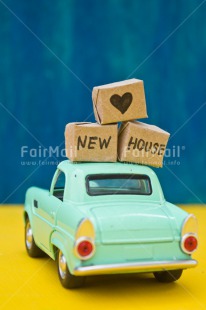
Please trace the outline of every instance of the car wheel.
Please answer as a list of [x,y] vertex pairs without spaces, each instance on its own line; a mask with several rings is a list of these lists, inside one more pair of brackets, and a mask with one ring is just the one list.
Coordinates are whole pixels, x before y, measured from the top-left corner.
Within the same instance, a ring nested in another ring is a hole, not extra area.
[[63,287],[71,289],[74,288],[80,287],[83,285],[84,281],[84,277],[75,276],[71,274],[68,268],[66,258],[62,251],[58,249],[57,254],[57,261],[58,273],[60,281]]
[[173,282],[177,280],[181,277],[183,270],[171,270],[169,271],[164,271],[158,272],[154,272],[154,275],[157,281],[158,280],[160,282],[166,283]]
[[29,219],[29,218],[26,219],[25,230],[25,244],[27,252],[29,256],[34,258],[37,257],[41,257],[45,255],[45,253],[38,247],[37,246],[34,240],[34,239],[31,226]]

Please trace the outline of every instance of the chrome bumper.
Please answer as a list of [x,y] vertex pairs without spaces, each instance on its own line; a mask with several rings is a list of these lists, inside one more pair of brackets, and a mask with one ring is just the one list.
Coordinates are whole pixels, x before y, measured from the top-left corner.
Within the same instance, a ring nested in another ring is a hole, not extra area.
[[104,265],[88,266],[78,267],[73,270],[73,274],[77,276],[96,275],[107,274],[128,273],[151,272],[160,271],[191,268],[196,266],[198,261],[194,260],[179,260],[177,261],[164,261],[144,262],[130,263],[112,264]]

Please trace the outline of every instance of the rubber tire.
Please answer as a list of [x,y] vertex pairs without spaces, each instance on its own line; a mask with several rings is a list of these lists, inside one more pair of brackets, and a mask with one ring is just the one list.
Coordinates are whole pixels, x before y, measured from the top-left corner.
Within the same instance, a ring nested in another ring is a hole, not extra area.
[[181,270],[160,271],[162,272],[154,272],[154,275],[157,281],[164,283],[168,283],[173,282],[177,280],[181,277],[183,270],[179,269]]
[[72,275],[69,270],[66,261],[66,269],[65,274],[63,279],[60,273],[59,267],[60,255],[58,254],[62,253],[58,248],[57,253],[56,259],[57,263],[57,267],[59,279],[63,287],[67,289],[72,289],[82,287],[84,283],[85,277],[77,276]]
[[42,257],[46,255],[36,244],[34,240],[34,239],[32,232],[32,228],[31,231],[31,247],[28,247],[27,242],[27,236],[28,224],[31,228],[31,226],[29,218],[26,219],[25,228],[25,245],[28,255],[33,258]]

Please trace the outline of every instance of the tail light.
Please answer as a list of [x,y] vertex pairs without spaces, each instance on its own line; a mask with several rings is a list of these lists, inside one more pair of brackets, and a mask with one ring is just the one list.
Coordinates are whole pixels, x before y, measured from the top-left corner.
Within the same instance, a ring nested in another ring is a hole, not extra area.
[[88,240],[84,240],[80,242],[77,247],[77,250],[80,256],[85,257],[89,256],[93,251],[93,244]]
[[95,232],[94,227],[92,223],[89,219],[84,219],[80,224],[76,232],[74,248],[74,253],[78,258],[82,260],[86,260],[90,258],[94,255],[95,249],[94,238],[95,240]]
[[182,240],[182,247],[183,251],[189,254],[190,254],[196,250],[198,245],[198,241],[196,236],[194,235],[185,235]]
[[197,220],[195,216],[193,215],[189,215],[186,219],[183,224],[182,230],[181,247],[184,252],[188,254],[191,254],[197,249],[198,245],[198,241]]
[[75,244],[75,252],[76,256],[82,260],[86,260],[92,257],[94,253],[95,247],[93,242],[94,241],[90,239],[85,237],[81,237],[83,238],[78,239]]

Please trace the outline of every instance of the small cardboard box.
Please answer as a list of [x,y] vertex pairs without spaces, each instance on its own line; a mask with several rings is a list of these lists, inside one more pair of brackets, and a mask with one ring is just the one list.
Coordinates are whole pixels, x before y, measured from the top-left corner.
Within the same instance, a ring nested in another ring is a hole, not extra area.
[[129,162],[142,164],[146,165],[150,165],[156,167],[162,167],[163,163],[163,159],[166,147],[170,134],[156,126],[146,124],[139,122],[127,122],[122,124],[119,130],[118,145],[118,159],[123,162]]
[[129,80],[118,82],[100,86],[94,87],[92,94],[93,105],[95,117],[98,123],[102,124],[106,124],[118,122],[143,118],[148,118],[147,114],[143,81],[136,79],[129,79]]
[[91,123],[70,123],[66,125],[65,132],[65,141],[66,155],[71,161],[102,162],[117,162],[117,143],[118,129],[117,124],[100,126],[102,125]]

